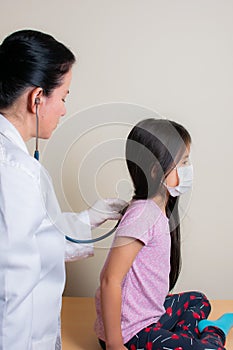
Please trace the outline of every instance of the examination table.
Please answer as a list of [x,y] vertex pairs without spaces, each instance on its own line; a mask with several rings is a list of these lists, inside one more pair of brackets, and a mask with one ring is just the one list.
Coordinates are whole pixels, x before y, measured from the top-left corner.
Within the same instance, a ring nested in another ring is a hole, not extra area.
[[[63,350],[99,350],[101,349],[96,338],[95,334],[93,330],[93,326],[95,319],[95,311],[94,300],[93,298],[79,297],[63,297],[62,316],[62,340]],[[218,317],[222,314],[226,312],[233,312],[233,300],[215,300],[211,301],[212,309],[209,319],[214,319]],[[227,350],[233,350],[233,328],[229,334],[227,338],[226,346]]]

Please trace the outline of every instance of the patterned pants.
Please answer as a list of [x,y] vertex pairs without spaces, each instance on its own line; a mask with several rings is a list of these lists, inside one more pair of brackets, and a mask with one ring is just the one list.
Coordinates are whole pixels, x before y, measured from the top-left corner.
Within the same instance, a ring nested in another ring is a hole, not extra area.
[[[224,350],[225,336],[223,332],[219,329],[214,327],[208,327],[200,334],[197,327],[199,321],[208,317],[211,308],[208,300],[202,293],[196,292],[186,292],[167,296],[164,305],[166,312],[157,323],[153,324],[142,330],[138,333],[129,341],[124,345],[130,350]],[[101,347],[105,350],[105,344],[100,340]]]

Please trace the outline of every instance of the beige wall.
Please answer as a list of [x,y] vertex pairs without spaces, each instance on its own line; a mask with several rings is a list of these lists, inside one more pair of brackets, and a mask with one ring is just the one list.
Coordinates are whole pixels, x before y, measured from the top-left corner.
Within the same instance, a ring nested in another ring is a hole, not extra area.
[[[140,119],[155,115],[154,111],[184,124],[192,134],[193,140],[192,158],[195,170],[194,187],[191,198],[182,200],[186,215],[182,221],[183,268],[176,290],[195,289],[204,291],[210,298],[223,299],[233,299],[233,251],[232,206],[233,188],[232,184],[233,116],[233,2],[229,0],[220,1],[214,0],[144,0],[102,0],[34,1],[25,0],[17,1],[10,0],[1,3],[1,39],[14,30],[29,27],[48,32],[67,44],[78,55],[78,63],[75,68],[71,91],[67,101],[67,116],[50,141],[41,145],[44,150],[42,161],[49,168],[63,210],[83,210],[99,196],[120,196],[126,199],[130,197],[131,187],[123,159],[124,140],[131,125]],[[94,258],[67,265],[67,278],[66,295],[93,295],[98,284],[98,276],[111,240],[96,245]],[[107,224],[97,234],[104,232],[112,225]]]

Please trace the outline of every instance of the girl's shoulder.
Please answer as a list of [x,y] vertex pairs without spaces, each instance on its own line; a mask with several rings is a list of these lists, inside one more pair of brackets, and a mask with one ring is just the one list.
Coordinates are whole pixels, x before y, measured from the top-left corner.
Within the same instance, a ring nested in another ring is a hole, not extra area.
[[156,203],[151,199],[148,199],[144,200],[132,200],[125,213],[121,221],[121,223],[127,222],[133,220],[133,221],[138,220],[145,220],[145,219],[150,221],[151,218],[154,223],[154,219],[159,218],[160,220],[164,220],[166,221],[168,220]]
[[137,238],[143,236],[150,236],[156,234],[154,233],[168,228],[168,220],[161,210],[152,199],[148,199],[146,200],[133,200],[130,204],[125,213],[118,227],[117,232],[117,236],[129,236]]

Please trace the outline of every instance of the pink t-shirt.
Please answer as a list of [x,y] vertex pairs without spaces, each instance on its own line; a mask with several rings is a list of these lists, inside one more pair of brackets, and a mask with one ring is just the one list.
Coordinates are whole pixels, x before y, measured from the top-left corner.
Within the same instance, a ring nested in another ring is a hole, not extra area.
[[[153,200],[150,199],[146,200],[138,200],[132,201],[120,223],[116,232],[116,236],[132,237],[139,240],[144,244],[135,259],[130,269],[126,275],[122,283],[121,329],[124,343],[128,341],[142,329],[154,323],[156,323],[165,311],[163,305],[169,290],[170,254],[170,236],[168,220]],[[104,329],[101,315],[100,294],[100,288],[98,288],[96,294],[96,305],[97,319],[95,325],[95,330],[98,338],[105,340]],[[107,259],[102,271],[103,271],[108,259]]]

